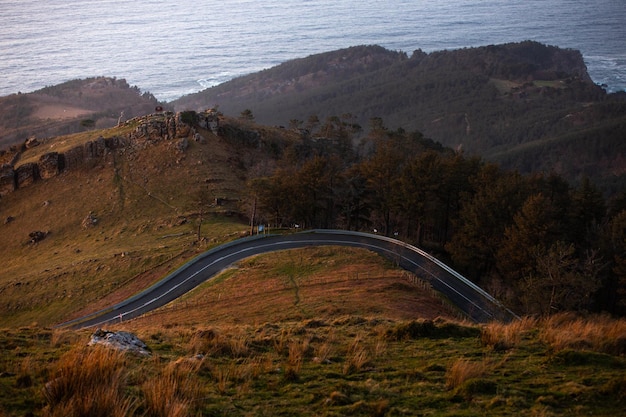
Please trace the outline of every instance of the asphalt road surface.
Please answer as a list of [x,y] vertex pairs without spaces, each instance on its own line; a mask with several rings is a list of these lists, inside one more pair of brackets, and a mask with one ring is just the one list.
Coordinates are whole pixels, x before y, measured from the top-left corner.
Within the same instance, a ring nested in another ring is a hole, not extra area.
[[181,296],[240,260],[253,256],[269,252],[313,246],[347,246],[364,248],[380,254],[394,262],[400,267],[428,282],[471,319],[476,322],[503,321],[507,322],[517,317],[487,293],[437,259],[417,248],[397,240],[373,234],[333,230],[313,230],[289,235],[261,235],[240,239],[217,247],[200,255],[167,276],[159,282],[140,293],[116,305],[81,318],[59,325],[74,328],[97,327],[111,323],[117,323],[135,318],[164,305]]

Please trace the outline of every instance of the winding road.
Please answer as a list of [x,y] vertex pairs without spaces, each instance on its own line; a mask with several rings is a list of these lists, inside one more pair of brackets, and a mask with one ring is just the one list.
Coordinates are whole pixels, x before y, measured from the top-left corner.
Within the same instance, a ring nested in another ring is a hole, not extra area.
[[219,246],[200,255],[168,275],[162,280],[138,294],[118,304],[86,316],[59,325],[59,327],[81,328],[98,326],[132,319],[164,305],[181,296],[240,260],[253,256],[269,252],[313,246],[347,246],[364,248],[380,254],[394,262],[400,267],[429,282],[435,290],[439,291],[471,319],[476,322],[502,321],[507,322],[516,318],[515,314],[505,308],[489,294],[437,259],[422,250],[398,240],[373,234],[335,230],[314,230],[288,235],[259,235],[241,239]]

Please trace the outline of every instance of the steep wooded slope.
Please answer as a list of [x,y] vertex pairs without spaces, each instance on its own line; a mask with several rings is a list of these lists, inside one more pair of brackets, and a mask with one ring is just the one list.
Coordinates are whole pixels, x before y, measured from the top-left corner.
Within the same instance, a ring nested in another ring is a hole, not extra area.
[[589,79],[581,52],[527,42],[427,53],[417,50],[410,56],[375,46],[353,47],[292,61],[182,98],[172,103],[177,109],[200,108],[216,105],[226,114],[236,115],[248,108],[258,122],[271,125],[301,125],[315,115],[322,121],[329,117],[351,114],[355,121],[366,129],[371,118],[382,118],[387,128],[419,131],[438,142],[525,172],[538,171],[555,171],[572,180],[587,176],[616,188],[620,186],[625,172],[623,131],[626,126],[626,104],[623,94],[608,94]]

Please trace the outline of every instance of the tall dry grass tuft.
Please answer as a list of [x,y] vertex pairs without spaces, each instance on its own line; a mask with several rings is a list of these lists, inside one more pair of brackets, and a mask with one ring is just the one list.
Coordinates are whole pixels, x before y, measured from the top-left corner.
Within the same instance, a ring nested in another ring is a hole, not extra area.
[[446,374],[446,387],[449,389],[454,389],[470,379],[478,378],[484,375],[488,368],[487,364],[484,362],[474,362],[463,359],[457,359],[448,370]]
[[272,339],[273,347],[277,354],[282,355],[288,347],[289,343],[291,339],[292,333],[291,329],[282,329],[280,334]]
[[141,385],[145,400],[144,405],[146,415],[154,417],[165,417],[170,416],[174,417],[191,415],[195,402],[199,396],[200,389],[194,377],[203,362],[199,360],[184,358],[167,364],[159,375],[146,381]]
[[216,385],[217,392],[223,395],[227,393],[229,386],[231,382],[232,375],[234,372],[233,364],[226,366],[218,366],[215,371]]
[[483,345],[498,351],[507,350],[516,346],[520,341],[523,335],[527,333],[530,329],[536,328],[537,320],[529,317],[525,317],[521,319],[507,324],[495,322],[489,323],[481,328],[481,341]]
[[240,330],[232,331],[229,333],[223,332],[213,329],[195,331],[187,344],[187,351],[193,354],[200,354],[212,356],[215,355],[228,355],[234,358],[240,358],[246,356],[249,352],[249,346],[250,342],[249,337],[246,333]]
[[585,318],[566,313],[552,316],[546,319],[541,325],[541,339],[555,350],[572,349],[583,349],[615,355],[626,355],[626,319],[616,319],[603,315],[590,316]]
[[326,364],[330,363],[331,357],[335,354],[335,350],[337,342],[337,336],[332,328],[325,336],[316,336],[316,342],[313,347],[313,361],[316,363],[322,363]]
[[369,360],[369,354],[360,337],[357,335],[348,348],[345,363],[343,369],[344,374],[349,374],[360,371],[368,364]]
[[47,403],[43,415],[48,416],[65,416],[69,415],[103,417],[119,417],[131,415],[135,407],[135,403],[124,395],[126,373],[125,368],[126,363],[124,354],[117,351],[99,347],[91,347],[71,350],[60,358],[51,371],[52,379],[45,385],[44,394]]
[[288,364],[295,372],[299,372],[303,361],[306,354],[309,349],[309,339],[304,339],[302,340],[295,340],[290,342],[289,345]]
[[53,348],[58,348],[64,345],[70,345],[78,343],[80,341],[80,337],[76,332],[65,329],[54,329],[51,334],[50,343]]

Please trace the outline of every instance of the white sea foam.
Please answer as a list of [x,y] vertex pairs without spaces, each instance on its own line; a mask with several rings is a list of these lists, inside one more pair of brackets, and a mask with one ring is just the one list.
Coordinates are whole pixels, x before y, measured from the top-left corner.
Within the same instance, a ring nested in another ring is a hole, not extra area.
[[621,0],[529,0],[522,2],[503,0],[463,0],[433,1],[393,0],[383,3],[370,0],[264,0],[198,1],[184,0],[140,0],[132,2],[113,0],[46,0],[0,0],[0,95],[31,91],[72,79],[102,75],[121,77],[166,101],[221,83],[237,76],[261,70],[288,60],[359,44],[378,44],[392,50],[411,52],[417,49],[431,51],[520,41],[530,39],[557,46],[577,49],[582,52],[592,78],[612,91],[626,90],[626,8]]

